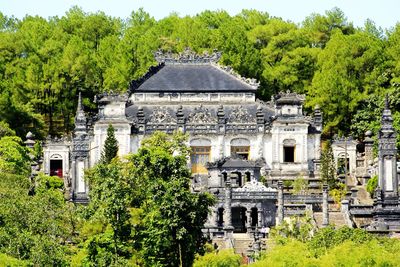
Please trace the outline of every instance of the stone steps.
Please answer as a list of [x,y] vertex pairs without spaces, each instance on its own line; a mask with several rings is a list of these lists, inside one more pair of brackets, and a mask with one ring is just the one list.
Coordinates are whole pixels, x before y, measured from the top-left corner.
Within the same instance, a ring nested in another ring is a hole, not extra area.
[[[250,236],[246,233],[234,233],[233,236],[232,244],[227,244],[226,240],[224,239],[214,239],[212,244],[216,243],[218,245],[219,249],[223,249],[234,248],[234,252],[238,254],[241,254],[246,255],[250,245],[253,243],[254,239],[249,237]],[[268,238],[264,238],[260,240],[263,242],[267,242]]]
[[357,199],[358,199],[360,204],[367,204],[371,205],[373,204],[373,200],[370,196],[368,192],[366,190],[364,186],[356,186],[356,187],[358,190],[357,195]]
[[[329,214],[329,224],[335,226],[335,228],[339,228],[343,226],[347,226],[345,218],[343,214],[339,211],[330,211]],[[314,212],[313,217],[314,215],[314,219],[318,228],[322,228],[323,218],[323,213],[321,212]]]

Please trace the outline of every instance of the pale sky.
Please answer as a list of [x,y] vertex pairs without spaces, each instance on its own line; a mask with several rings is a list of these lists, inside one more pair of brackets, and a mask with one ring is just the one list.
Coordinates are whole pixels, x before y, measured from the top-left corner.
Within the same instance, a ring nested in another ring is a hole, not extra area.
[[238,13],[243,9],[254,9],[268,12],[271,16],[280,17],[284,19],[299,23],[306,17],[313,13],[318,13],[322,14],[327,10],[338,7],[344,12],[350,22],[353,22],[355,26],[362,26],[367,18],[371,19],[379,26],[387,29],[395,26],[398,21],[400,21],[399,15],[400,7],[400,0],[201,0],[197,1],[183,0],[0,0],[0,12],[8,16],[12,15],[18,18],[23,18],[26,14],[33,15],[39,15],[45,18],[52,16],[62,16],[71,7],[75,5],[79,6],[86,12],[104,11],[108,15],[123,18],[127,18],[133,10],[136,10],[141,7],[152,16],[158,19],[164,18],[172,12],[177,12],[180,16],[189,15],[194,15],[205,10],[215,10],[222,9],[228,11],[232,16]]

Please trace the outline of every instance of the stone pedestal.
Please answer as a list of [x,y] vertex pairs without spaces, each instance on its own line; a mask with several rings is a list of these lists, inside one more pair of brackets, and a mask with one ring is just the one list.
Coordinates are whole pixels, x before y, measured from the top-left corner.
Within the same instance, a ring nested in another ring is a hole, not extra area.
[[276,224],[279,225],[282,223],[283,223],[284,217],[284,206],[283,189],[283,183],[282,181],[278,181],[278,199],[277,216],[277,220]]
[[323,208],[322,206],[323,212],[323,219],[322,226],[325,227],[329,225],[329,214],[328,197],[328,185],[324,184],[323,187]]

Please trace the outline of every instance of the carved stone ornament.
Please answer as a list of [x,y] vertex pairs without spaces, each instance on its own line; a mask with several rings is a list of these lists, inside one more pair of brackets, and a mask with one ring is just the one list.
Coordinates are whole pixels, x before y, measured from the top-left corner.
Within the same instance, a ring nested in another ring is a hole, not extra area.
[[200,105],[200,107],[194,109],[194,112],[190,113],[187,120],[187,123],[192,124],[216,124],[217,122],[217,118],[211,115],[211,114],[208,109]]
[[156,51],[154,55],[155,55],[155,59],[160,63],[177,63],[175,64],[184,63],[197,63],[197,64],[217,62],[220,58],[222,53],[214,51],[211,55],[206,51],[201,55],[197,54],[189,48],[186,48],[182,53],[176,54],[169,52],[164,52],[160,50]]
[[267,187],[260,182],[256,181],[257,180],[252,180],[252,181],[245,183],[243,187],[235,189],[234,190],[234,191],[239,192],[258,192],[263,191],[272,192],[276,192],[277,190],[273,188]]
[[228,123],[244,124],[255,123],[256,123],[256,119],[254,116],[250,115],[247,109],[243,108],[243,106],[239,106],[233,110],[228,119]]
[[166,107],[157,107],[152,111],[154,112],[150,115],[148,123],[151,124],[176,124],[177,120],[171,116]]

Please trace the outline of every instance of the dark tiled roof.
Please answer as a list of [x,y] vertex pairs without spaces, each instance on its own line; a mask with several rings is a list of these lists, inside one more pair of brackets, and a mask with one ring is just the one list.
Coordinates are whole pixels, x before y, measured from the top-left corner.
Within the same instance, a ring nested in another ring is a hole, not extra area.
[[215,66],[210,64],[167,64],[158,68],[158,72],[155,68],[153,75],[147,75],[144,81],[130,89],[134,92],[212,92],[217,91],[230,92],[242,92],[247,91],[256,92],[255,88],[234,76]]
[[230,158],[226,160],[226,161],[222,166],[222,168],[252,168],[256,167],[255,163],[251,162],[250,162],[246,160],[235,158]]

